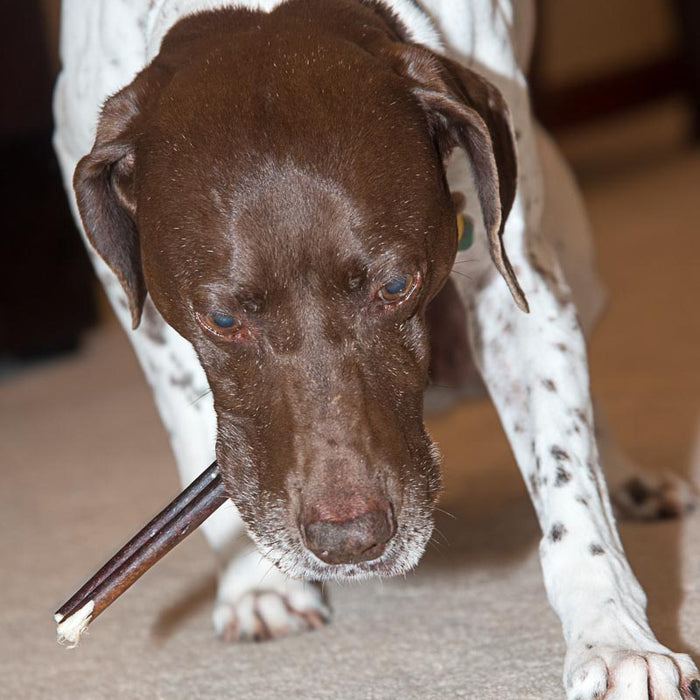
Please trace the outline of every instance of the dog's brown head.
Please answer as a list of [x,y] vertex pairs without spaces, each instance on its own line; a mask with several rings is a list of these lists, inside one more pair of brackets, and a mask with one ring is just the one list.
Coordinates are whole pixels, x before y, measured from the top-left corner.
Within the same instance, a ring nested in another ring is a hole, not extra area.
[[497,90],[475,74],[404,40],[401,26],[381,6],[355,0],[293,0],[269,14],[232,10],[201,14],[181,21],[167,36],[155,61],[104,106],[93,150],[77,166],[74,183],[89,240],[124,285],[136,327],[147,292],[167,322],[192,343],[209,379],[218,420],[217,457],[228,491],[262,550],[288,573],[314,579],[398,573],[417,563],[432,530],[431,511],[440,483],[438,456],[422,424],[422,398],[429,364],[425,309],[447,279],[457,249],[456,223],[442,163],[454,146],[465,148],[472,163],[493,258],[520,304],[525,303],[500,242],[503,224],[515,195],[515,160],[507,111]]

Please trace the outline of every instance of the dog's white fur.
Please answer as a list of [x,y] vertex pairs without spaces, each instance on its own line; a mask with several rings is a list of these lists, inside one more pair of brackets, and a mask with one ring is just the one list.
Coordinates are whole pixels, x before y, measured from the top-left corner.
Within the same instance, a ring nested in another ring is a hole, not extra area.
[[[517,310],[502,279],[493,272],[469,167],[462,153],[454,154],[448,172],[451,189],[466,194],[468,215],[477,223],[473,248],[456,256],[454,278],[467,310],[473,354],[497,408],[531,496],[544,534],[540,549],[548,597],[562,621],[567,647],[564,680],[569,700],[615,699],[686,698],[688,680],[698,672],[688,655],[673,654],[657,642],[645,618],[645,596],[626,561],[614,523],[595,440],[583,330],[593,324],[605,296],[594,274],[586,217],[575,184],[553,145],[532,122],[524,72],[532,43],[533,11],[531,2],[495,0],[386,0],[418,41],[477,70],[499,87],[513,114],[519,164],[518,193],[505,230],[504,241],[532,310],[528,316]],[[165,33],[179,18],[194,11],[235,4],[270,10],[279,0],[232,2],[219,0],[63,0],[62,69],[55,96],[56,144],[68,191],[76,163],[92,146],[99,109],[105,98],[127,84],[153,58]],[[144,369],[172,443],[183,483],[191,481],[214,457],[216,422],[206,379],[189,343],[162,322],[148,301],[151,323],[131,332],[131,320],[121,287],[96,254],[93,262]],[[253,637],[260,622],[283,633],[313,626],[329,613],[316,588],[285,580],[255,553],[249,552],[231,561],[221,578],[215,621],[218,630],[240,638]],[[232,505],[226,505],[202,527],[211,544],[222,554],[243,526]]]

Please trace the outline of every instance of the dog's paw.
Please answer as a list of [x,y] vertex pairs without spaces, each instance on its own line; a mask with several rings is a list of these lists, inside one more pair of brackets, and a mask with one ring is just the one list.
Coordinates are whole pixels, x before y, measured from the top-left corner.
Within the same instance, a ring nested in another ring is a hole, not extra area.
[[231,562],[220,578],[217,600],[213,613],[213,624],[218,635],[226,642],[272,640],[319,628],[330,620],[331,613],[318,584],[287,578],[255,551],[250,551]]
[[689,656],[682,654],[631,651],[610,647],[587,647],[585,652],[574,657],[575,661],[567,661],[565,680],[567,700],[700,700],[700,675],[697,668]]
[[671,472],[654,473],[650,472],[641,472],[627,479],[611,490],[611,498],[620,517],[629,519],[650,520],[682,517],[695,509],[700,501],[700,493],[693,483]]
[[247,593],[234,603],[217,603],[213,615],[214,626],[219,636],[226,642],[247,641],[265,641],[284,637],[319,628],[326,624],[330,618],[330,612],[320,599],[320,592],[311,592],[316,588],[316,584],[307,584],[305,591],[290,591],[284,595],[274,591],[252,591]]

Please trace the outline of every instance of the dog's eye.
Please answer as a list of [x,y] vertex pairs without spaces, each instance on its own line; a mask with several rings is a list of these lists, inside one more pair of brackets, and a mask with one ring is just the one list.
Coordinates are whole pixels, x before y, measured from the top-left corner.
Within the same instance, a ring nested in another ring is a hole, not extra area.
[[224,312],[215,311],[208,314],[196,313],[196,318],[200,325],[207,331],[225,340],[232,340],[242,330],[242,322],[237,318]]
[[413,275],[405,274],[396,276],[379,289],[377,294],[380,300],[386,304],[390,304],[405,300],[410,296],[417,286],[417,278]]
[[232,316],[225,314],[219,313],[211,314],[210,318],[213,324],[219,328],[224,329],[229,329],[236,325],[236,319]]

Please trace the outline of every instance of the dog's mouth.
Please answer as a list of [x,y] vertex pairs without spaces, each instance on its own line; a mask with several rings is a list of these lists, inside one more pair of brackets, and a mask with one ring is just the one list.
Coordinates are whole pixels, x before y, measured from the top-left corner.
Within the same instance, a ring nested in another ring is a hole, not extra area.
[[387,577],[403,574],[417,565],[433,533],[432,504],[406,504],[396,521],[396,530],[388,541],[382,545],[376,557],[369,557],[358,560],[341,561],[339,556],[328,560],[324,552],[314,553],[298,530],[288,527],[284,506],[279,503],[266,505],[266,514],[261,523],[251,522],[244,516],[250,535],[263,555],[283,572],[291,577],[315,581],[359,580],[374,577]]
[[421,468],[399,485],[385,486],[379,498],[353,505],[352,515],[341,520],[328,517],[328,503],[310,509],[303,506],[304,492],[290,497],[287,491],[277,495],[265,490],[257,479],[239,470],[233,473],[224,466],[221,471],[226,490],[239,512],[253,541],[262,555],[290,577],[315,581],[359,580],[374,577],[386,577],[404,574],[417,565],[433,533],[433,507],[440,490],[439,454],[431,444]]

